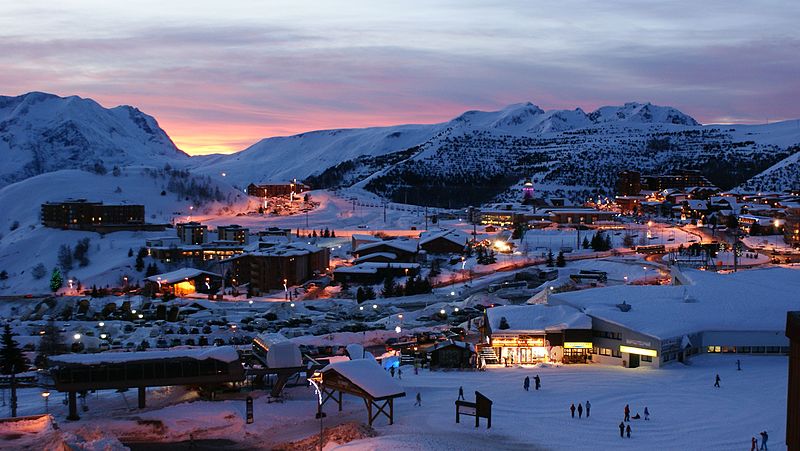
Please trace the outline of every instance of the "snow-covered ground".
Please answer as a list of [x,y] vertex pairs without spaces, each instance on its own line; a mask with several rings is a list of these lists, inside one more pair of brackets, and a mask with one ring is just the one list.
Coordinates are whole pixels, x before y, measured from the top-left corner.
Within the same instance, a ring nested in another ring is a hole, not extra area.
[[[377,436],[337,447],[330,443],[326,449],[368,450],[468,450],[507,449],[588,450],[603,449],[718,450],[747,449],[751,437],[766,429],[770,436],[770,445],[780,448],[785,432],[787,357],[703,355],[693,358],[688,366],[675,364],[659,369],[630,369],[589,364],[517,368],[491,368],[483,372],[430,372],[422,369],[417,376],[410,367],[403,367],[403,379],[399,381],[407,393],[395,403],[395,424],[390,426],[383,418],[376,421]],[[135,405],[134,393],[123,394],[106,391],[90,395],[81,422],[65,422],[66,408],[55,395],[50,398],[50,409],[66,432],[96,429],[130,440],[135,436],[145,440],[166,442],[192,439],[228,439],[243,446],[266,447],[311,436],[319,431],[319,421],[314,419],[317,399],[311,387],[289,388],[287,402],[268,404],[263,392],[255,392],[254,425],[244,423],[245,403],[243,399],[216,402],[200,401],[180,389],[151,390],[148,394],[150,406],[143,412],[127,409]],[[454,403],[461,385],[469,401],[477,390],[494,401],[492,429],[486,429],[484,419],[476,429],[472,417],[462,417],[462,423],[455,424]],[[366,422],[366,411],[360,399],[345,396],[344,412],[337,412],[334,404],[326,404],[325,428],[348,421]],[[20,408],[22,414],[43,413],[45,406],[38,390],[21,389]],[[632,438],[620,438],[618,427],[627,403],[633,415],[649,410],[652,419],[631,420]],[[591,417],[570,418],[569,406],[591,401]],[[522,386],[524,376],[541,376],[542,390],[525,392]],[[154,425],[139,420],[160,421],[164,428],[154,433]],[[721,388],[713,388],[715,374],[721,376]],[[413,406],[418,391],[422,399],[422,408]],[[742,359],[742,371],[736,371],[735,359]]]

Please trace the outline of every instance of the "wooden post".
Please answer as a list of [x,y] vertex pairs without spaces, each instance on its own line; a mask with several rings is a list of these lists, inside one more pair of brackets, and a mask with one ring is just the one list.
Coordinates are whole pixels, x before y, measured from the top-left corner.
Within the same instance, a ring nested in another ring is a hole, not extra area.
[[369,422],[369,426],[372,426],[373,422],[372,409],[372,402],[370,401],[368,401],[368,412]]
[[146,407],[146,387],[139,387],[138,390],[138,409],[142,409]]
[[343,409],[343,405],[342,400],[343,392],[339,391],[338,396],[338,410],[341,412]]
[[66,420],[72,421],[76,421],[80,419],[77,413],[77,400],[75,391],[70,391],[68,394],[68,409],[69,413]]
[[389,409],[390,413],[389,418],[389,424],[392,425],[393,423],[393,398],[389,398],[388,403],[389,401]]

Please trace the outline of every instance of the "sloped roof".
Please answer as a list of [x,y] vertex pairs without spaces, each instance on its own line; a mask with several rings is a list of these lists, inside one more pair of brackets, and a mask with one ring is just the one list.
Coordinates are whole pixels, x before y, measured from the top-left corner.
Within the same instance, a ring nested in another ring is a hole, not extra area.
[[382,398],[404,396],[406,391],[373,359],[357,359],[334,362],[329,364],[321,370],[324,379],[324,374],[332,371],[337,373],[351,382],[363,390],[372,397],[378,399]]
[[448,229],[439,231],[422,233],[419,243],[422,246],[432,241],[439,239],[445,239],[461,246],[465,246],[468,240],[468,236],[460,231],[453,229]]
[[360,252],[382,246],[386,246],[406,252],[413,253],[417,252],[417,241],[413,240],[394,239],[392,240],[387,240],[363,244],[357,248],[356,252]]
[[[512,333],[544,333],[548,331],[555,331],[569,329],[591,329],[592,325],[591,318],[573,307],[565,305],[556,305],[536,304],[534,305],[516,305],[495,307],[486,310],[487,319],[493,334]],[[501,318],[505,318],[510,328],[500,329]]]
[[149,277],[145,279],[152,282],[171,283],[187,279],[191,279],[205,275],[219,278],[223,277],[219,274],[193,268],[186,268],[178,269],[178,270]]

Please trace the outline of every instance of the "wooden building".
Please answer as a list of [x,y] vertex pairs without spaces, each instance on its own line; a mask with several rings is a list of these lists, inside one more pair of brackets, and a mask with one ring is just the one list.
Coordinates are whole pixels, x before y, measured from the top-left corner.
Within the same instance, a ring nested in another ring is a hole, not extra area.
[[447,340],[448,341],[439,342],[430,347],[425,350],[431,369],[447,368],[456,369],[460,369],[473,368],[477,365],[475,348],[473,344],[459,341]]
[[464,252],[467,246],[468,236],[465,234],[453,229],[448,229],[439,231],[421,234],[419,245],[422,250],[429,254],[460,254]]

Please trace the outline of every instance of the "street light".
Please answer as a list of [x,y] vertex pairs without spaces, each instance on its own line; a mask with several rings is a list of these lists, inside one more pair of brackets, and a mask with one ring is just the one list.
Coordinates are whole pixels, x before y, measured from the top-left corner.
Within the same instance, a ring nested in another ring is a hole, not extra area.
[[373,304],[372,307],[373,309],[377,309],[378,305],[377,307],[377,304]]
[[76,341],[81,339],[81,334],[79,333],[75,333],[73,337]]
[[48,401],[50,394],[50,392],[49,391],[45,391],[41,393],[41,395],[45,401],[45,405],[46,413],[49,413],[49,408]]
[[101,333],[100,336],[101,339],[105,340],[107,338],[107,334],[105,333]]

